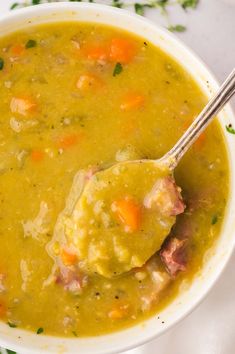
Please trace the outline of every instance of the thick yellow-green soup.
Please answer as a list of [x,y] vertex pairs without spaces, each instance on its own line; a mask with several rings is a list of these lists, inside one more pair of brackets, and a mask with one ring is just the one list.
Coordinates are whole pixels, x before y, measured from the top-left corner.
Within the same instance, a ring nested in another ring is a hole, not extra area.
[[[163,178],[160,183],[163,189],[168,185],[183,196],[180,212],[170,213],[161,222],[167,235],[152,242],[158,231],[154,212],[142,221],[148,207],[152,205],[144,170],[140,176],[130,174],[128,181],[132,195],[125,192],[125,183],[117,184],[112,176],[105,182],[113,184],[113,193],[109,194],[108,205],[103,203],[102,185],[96,184],[97,199],[93,204],[89,202],[90,195],[86,195],[85,205],[75,237],[70,235],[71,223],[69,216],[76,203],[80,186],[89,176],[118,162],[143,159],[157,159],[163,156],[181,136],[206,103],[206,99],[190,75],[174,60],[148,41],[117,29],[97,24],[70,22],[43,25],[29,28],[0,39],[0,291],[0,319],[12,327],[24,328],[39,334],[49,334],[61,336],[93,336],[123,329],[160,313],[161,309],[176,297],[183,283],[190,283],[202,266],[205,253],[212,247],[219,235],[225,211],[229,184],[229,168],[223,135],[217,122],[213,122],[181,161],[174,174],[178,189],[170,178]],[[123,262],[123,270],[115,261],[107,267],[105,261],[111,256]],[[131,252],[142,242],[143,252],[133,259]],[[157,252],[142,266],[145,255],[152,255],[154,248]],[[98,232],[97,243],[91,238]],[[165,211],[164,200],[160,208]]]

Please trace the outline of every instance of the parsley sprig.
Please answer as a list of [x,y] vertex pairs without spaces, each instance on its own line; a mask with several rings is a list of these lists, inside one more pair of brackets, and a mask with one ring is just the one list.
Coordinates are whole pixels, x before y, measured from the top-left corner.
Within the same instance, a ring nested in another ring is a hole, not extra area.
[[116,62],[116,64],[113,71],[113,75],[114,77],[120,74],[123,70],[122,64],[118,62],[117,64]]
[[[167,7],[173,5],[177,5],[181,7],[185,10],[188,10],[189,8],[194,9],[197,7],[199,0],[149,0],[137,1],[135,2],[130,0],[130,2],[122,0],[110,0],[106,2],[111,6],[119,8],[124,8],[128,7],[133,6],[136,13],[143,16],[145,15],[145,10],[153,8],[159,9],[163,15],[167,15]],[[13,3],[10,8],[11,10],[15,9],[29,6],[36,5],[47,2],[48,3],[56,2],[60,2],[62,0],[26,0]],[[169,24],[168,29],[173,32],[184,32],[186,29],[186,27],[180,24],[174,25]],[[72,2],[95,2],[100,3],[98,2],[102,2],[98,0],[66,0]]]
[[228,124],[230,125],[226,125],[226,128],[227,132],[228,132],[235,135],[235,130],[232,125],[233,124]]

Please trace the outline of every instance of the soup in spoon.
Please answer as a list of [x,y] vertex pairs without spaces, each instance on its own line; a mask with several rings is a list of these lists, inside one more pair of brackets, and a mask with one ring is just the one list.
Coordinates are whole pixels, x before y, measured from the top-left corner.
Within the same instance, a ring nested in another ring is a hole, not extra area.
[[71,244],[79,262],[80,268],[88,274],[98,274],[108,277],[116,276],[136,267],[140,267],[158,250],[169,233],[176,220],[176,216],[184,211],[184,204],[180,193],[181,189],[176,184],[168,169],[153,161],[137,161],[116,164],[108,169],[91,175],[85,185],[80,197],[75,205],[71,215],[69,224],[65,223],[64,231],[67,241]]

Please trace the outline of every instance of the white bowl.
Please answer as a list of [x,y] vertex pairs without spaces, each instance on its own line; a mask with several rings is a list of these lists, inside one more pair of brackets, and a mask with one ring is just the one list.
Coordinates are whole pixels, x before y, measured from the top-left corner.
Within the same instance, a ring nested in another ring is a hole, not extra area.
[[[120,352],[140,345],[163,333],[191,312],[207,294],[223,270],[233,250],[235,237],[235,188],[234,184],[235,178],[235,138],[230,134],[226,133],[225,125],[231,123],[235,124],[231,109],[228,105],[218,117],[223,130],[230,163],[230,191],[227,211],[219,240],[211,252],[207,255],[207,259],[201,272],[187,289],[182,290],[181,294],[167,307],[160,314],[160,320],[155,316],[144,322],[128,329],[112,334],[86,338],[64,338],[39,335],[18,329],[13,329],[4,323],[0,323],[0,345],[24,354],[31,353],[60,353],[103,354]],[[35,6],[9,13],[0,19],[1,36],[19,29],[42,23],[49,23],[61,21],[76,21],[100,23],[115,26],[127,30],[143,37],[155,44],[176,59],[193,77],[208,98],[218,89],[218,84],[204,64],[186,47],[173,35],[144,18],[125,11],[101,5],[78,3],[58,3]],[[32,310],[37,304],[32,304]]]

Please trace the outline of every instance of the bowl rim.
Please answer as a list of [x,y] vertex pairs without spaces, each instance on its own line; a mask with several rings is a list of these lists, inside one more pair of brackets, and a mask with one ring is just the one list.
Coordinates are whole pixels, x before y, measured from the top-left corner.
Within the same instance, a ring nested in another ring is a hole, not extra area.
[[[195,53],[179,40],[176,36],[160,26],[143,17],[125,10],[111,7],[103,4],[67,2],[61,2],[59,3],[48,3],[21,9],[0,16],[0,26],[6,22],[13,22],[21,17],[28,18],[28,22],[31,16],[36,17],[41,13],[42,18],[46,13],[73,12],[77,13],[80,10],[97,12],[106,15],[111,15],[118,18],[128,19],[134,23],[144,26],[163,37],[167,41],[171,42],[189,57],[192,63],[199,68],[198,70],[205,75],[206,80],[210,82],[210,89],[213,93],[219,87],[218,83],[207,66]],[[230,258],[234,248],[235,242],[234,237],[230,242],[231,250],[225,250],[225,255],[218,267],[216,271],[212,270],[214,275],[200,294],[194,298],[190,306],[183,311],[182,315],[172,322],[154,333],[149,333],[143,328],[144,335],[141,337],[129,338],[128,343],[120,342],[115,344],[115,348],[111,348],[104,345],[91,351],[87,350],[85,354],[109,354],[131,349],[135,347],[143,344],[159,336],[170,329],[187,316],[199,305],[210,291],[224,270]],[[235,201],[235,186],[233,182],[235,175],[235,164],[231,157],[231,146],[235,144],[230,136],[225,135],[225,119],[223,126],[220,119],[220,125],[223,131],[227,150],[228,160],[230,167],[230,189],[231,187],[230,199],[228,203],[228,210],[232,205],[232,201]],[[77,346],[82,340],[88,341],[92,339],[103,338],[104,341],[117,336],[125,332],[129,333],[130,331],[144,326],[146,323],[151,322],[151,318],[140,324],[134,325],[130,329],[126,329],[110,334],[94,337],[78,338],[74,339],[70,338],[55,337],[45,335],[41,337],[41,341],[46,338],[50,340],[53,338],[59,340],[63,339],[66,343],[70,342]],[[50,353],[55,352],[47,347],[33,350],[31,346],[26,345],[23,343],[18,343],[9,339],[4,334],[4,338],[0,338],[0,344],[13,350],[20,352],[24,350],[24,354],[29,353]],[[230,105],[227,105],[224,111],[229,120],[235,123],[233,114]],[[19,336],[32,335],[35,339],[37,335],[23,330],[14,329]],[[224,215],[224,220],[228,219],[229,209]],[[69,349],[60,347],[68,353],[74,353]],[[195,72],[189,70],[196,82]],[[37,23],[28,23],[29,26],[37,26]],[[65,22],[58,19],[58,21],[49,21],[49,23],[58,22]],[[209,97],[209,90],[203,92]],[[108,26],[108,22],[98,22],[103,24]],[[126,28],[125,30],[133,33],[137,33]],[[82,22],[75,19],[73,20],[69,19],[68,21],[75,21]],[[120,28],[115,23],[114,28]],[[95,21],[86,20],[87,23]],[[27,21],[23,27],[27,27]],[[186,68],[185,64],[179,64]],[[232,214],[235,215],[235,207]],[[2,333],[0,325],[0,337]],[[14,34],[15,30],[9,32]],[[160,49],[164,51],[160,45]]]

